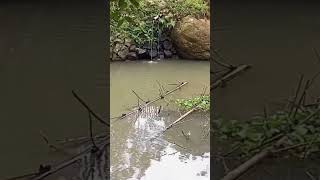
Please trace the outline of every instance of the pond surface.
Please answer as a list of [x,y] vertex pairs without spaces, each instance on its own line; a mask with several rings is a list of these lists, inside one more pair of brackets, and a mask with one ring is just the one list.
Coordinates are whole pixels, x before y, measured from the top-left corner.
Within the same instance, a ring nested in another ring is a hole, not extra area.
[[[202,94],[205,86],[209,87],[209,72],[210,66],[209,62],[204,62],[177,60],[168,60],[155,63],[143,62],[129,62],[111,63],[110,71],[111,109],[111,117],[116,117],[124,113],[129,112],[130,108],[137,105],[137,98],[132,92],[133,89],[143,100],[150,100],[159,97],[159,83],[163,86],[165,90],[170,90],[175,88],[179,82],[189,82],[179,90],[165,97],[165,99],[157,102],[144,109],[141,114],[136,114],[120,120],[113,119],[111,130],[111,178],[115,180],[139,179],[148,180],[166,179],[170,180],[181,179],[191,180],[209,179],[210,175],[210,151],[208,131],[209,129],[209,114],[197,112],[191,115],[185,119],[185,122],[173,127],[163,134],[159,133],[172,122],[179,118],[180,115],[173,101],[178,98],[186,98]],[[183,135],[182,130],[187,134],[190,132],[189,138]],[[158,114],[160,106],[162,110]]]
[[[26,174],[37,170],[40,164],[53,160],[58,161],[67,157],[62,153],[51,152],[39,134],[41,129],[48,136],[51,143],[58,139],[69,137],[88,136],[88,116],[87,112],[72,95],[71,90],[75,89],[95,111],[105,117],[107,104],[105,83],[106,73],[104,54],[105,45],[103,37],[105,37],[103,6],[91,4],[67,3],[58,0],[53,3],[1,3],[0,8],[0,79],[1,83],[0,94],[1,99],[0,104],[1,123],[0,128],[0,179]],[[106,130],[101,124],[93,123],[100,128],[96,132]]]
[[[218,27],[225,27],[225,31],[216,32],[214,36],[215,42],[215,46],[224,57],[230,62],[234,64],[248,64],[253,65],[251,69],[230,82],[225,88],[217,89],[214,92],[214,104],[216,114],[226,119],[247,120],[257,113],[262,114],[264,106],[268,105],[270,111],[274,111],[283,107],[287,103],[286,99],[293,95],[298,83],[300,74],[305,74],[305,79],[309,79],[320,70],[320,63],[316,58],[312,48],[317,48],[320,52],[320,18],[319,3],[301,2],[300,3],[293,1],[275,2],[247,1],[245,2],[225,1],[222,3],[216,3],[215,6],[216,23]],[[263,168],[259,167],[259,173],[254,173],[241,179],[310,179],[305,173],[310,167],[310,161],[282,160],[278,162],[265,163]],[[307,98],[312,99],[319,96],[320,84],[315,83]],[[314,161],[312,166],[315,177],[319,176],[319,161]],[[220,170],[214,170],[217,179],[219,179]],[[280,169],[275,172],[274,169]]]

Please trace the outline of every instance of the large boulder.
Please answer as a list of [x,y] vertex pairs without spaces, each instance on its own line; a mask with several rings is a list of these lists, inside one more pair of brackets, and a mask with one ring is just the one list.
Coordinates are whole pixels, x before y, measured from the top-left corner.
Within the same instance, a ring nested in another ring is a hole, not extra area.
[[210,56],[210,21],[207,19],[197,19],[191,16],[187,16],[177,23],[173,30],[171,34],[172,40],[177,50],[177,52],[182,58],[189,59],[205,60],[209,60]]

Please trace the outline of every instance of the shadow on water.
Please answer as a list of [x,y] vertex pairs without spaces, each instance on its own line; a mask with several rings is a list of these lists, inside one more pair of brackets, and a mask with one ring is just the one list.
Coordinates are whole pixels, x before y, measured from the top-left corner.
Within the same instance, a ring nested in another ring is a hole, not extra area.
[[[77,90],[97,113],[105,115],[107,105],[106,96],[106,86],[105,82],[106,72],[104,56],[101,52],[105,52],[104,38],[104,20],[103,7],[96,9],[97,5],[92,4],[70,3],[56,1],[52,3],[31,3],[27,2],[15,3],[5,3],[0,5],[0,79],[1,83],[0,94],[1,98],[0,107],[1,120],[0,133],[1,148],[0,153],[0,179],[16,176],[33,172],[38,169],[39,165],[61,160],[67,157],[63,154],[50,151],[38,132],[43,130],[48,136],[50,141],[67,137],[87,136],[88,132],[88,113],[72,96],[71,90]],[[94,123],[97,132],[106,130],[101,124]],[[70,148],[72,154],[76,149]]]
[[[113,152],[112,157],[113,160],[111,174],[113,179],[156,179],[184,179],[188,180],[199,179],[208,179],[210,176],[210,158],[209,139],[205,135],[209,129],[202,125],[206,122],[209,127],[209,120],[202,114],[191,115],[186,122],[159,136],[162,130],[179,117],[179,114],[175,112],[163,111],[158,115],[153,112],[158,112],[156,107],[152,106],[146,108],[148,112],[143,112],[137,117],[129,117],[123,120],[129,122],[131,127],[129,127],[126,143],[121,144],[123,151]],[[190,132],[190,136],[187,140],[180,131],[182,130]],[[116,140],[111,137],[111,143]],[[155,137],[157,139],[150,140]]]
[[[219,49],[221,54],[227,58],[232,64],[248,64],[252,65],[252,69],[235,79],[224,88],[215,90],[214,96],[215,112],[225,119],[247,120],[257,113],[262,113],[265,105],[273,112],[282,108],[286,103],[286,99],[293,95],[300,74],[304,74],[307,79],[311,78],[319,69],[320,65],[316,58],[312,48],[320,49],[320,22],[319,3],[285,2],[287,3],[261,2],[235,2],[227,1],[221,4],[216,3],[215,13],[217,26],[228,27],[228,30],[216,32],[214,37],[215,41],[215,46]],[[246,176],[240,179],[309,179],[305,172],[309,169],[316,168],[315,173],[319,173],[319,162],[308,160],[303,161],[291,160],[269,161],[251,171],[250,175]],[[317,97],[320,87],[318,82],[310,93],[311,96]],[[222,166],[215,164],[216,170],[212,172],[217,180],[222,170],[217,167]],[[314,174],[317,179],[318,174]]]

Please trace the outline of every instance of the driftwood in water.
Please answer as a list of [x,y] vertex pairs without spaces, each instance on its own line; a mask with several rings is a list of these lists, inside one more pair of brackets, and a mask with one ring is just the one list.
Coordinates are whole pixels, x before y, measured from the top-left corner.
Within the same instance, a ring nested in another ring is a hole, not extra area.
[[212,84],[210,89],[215,89],[220,86],[224,84],[226,82],[232,79],[237,75],[242,72],[250,68],[252,66],[248,65],[240,65],[232,69],[219,79],[214,83]]
[[[276,143],[270,146],[269,146],[258,153],[242,164],[235,169],[230,172],[220,180],[234,180],[241,176],[244,173],[259,162],[268,156],[273,153],[278,152],[277,149],[280,145],[282,145],[287,138],[287,135],[283,135]],[[297,124],[298,125],[304,124],[314,116],[320,112],[320,109],[318,109],[318,110],[314,112]],[[287,150],[291,149],[289,148],[285,149]]]
[[161,95],[155,99],[150,101],[147,101],[144,105],[143,103],[142,107],[135,108],[131,111],[127,113],[122,114],[120,117],[117,117],[118,121],[120,119],[122,119],[128,116],[133,114],[137,111],[141,110],[141,108],[144,108],[153,103],[159,100],[164,99],[164,97],[180,89],[185,85],[189,83],[187,82],[183,82],[178,85],[178,86],[173,89],[166,92],[165,94]]
[[163,133],[174,126],[176,124],[182,120],[187,116],[198,109],[198,105],[197,107],[195,107],[190,110],[181,116],[176,120],[165,128],[162,132]]

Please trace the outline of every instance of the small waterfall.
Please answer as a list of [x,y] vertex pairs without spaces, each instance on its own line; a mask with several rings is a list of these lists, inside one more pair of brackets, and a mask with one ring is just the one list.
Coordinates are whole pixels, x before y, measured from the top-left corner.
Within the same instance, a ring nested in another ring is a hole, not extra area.
[[150,46],[151,50],[150,48],[150,55],[151,59],[149,60],[153,61],[153,56],[152,58],[153,54],[153,36],[154,32],[153,34],[154,30],[154,19],[152,22],[152,29],[151,30],[152,34],[151,35]]
[[161,34],[160,27],[160,22],[158,19],[158,30],[157,28],[158,32],[158,37],[157,50],[158,60],[161,60],[160,51],[160,38]]
[[157,16],[153,18],[151,30],[152,34],[151,32],[151,37],[152,37],[149,42],[150,50],[150,63],[154,62],[153,61],[153,41],[154,43],[153,39],[154,35],[155,23],[157,23],[157,29],[156,29],[158,33],[157,36],[157,60],[161,60],[160,51],[160,39],[161,35],[160,24],[160,15],[157,15]]

